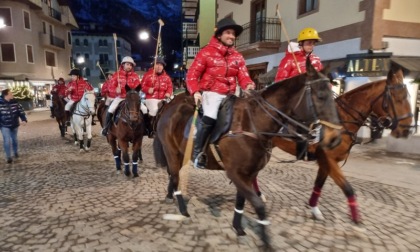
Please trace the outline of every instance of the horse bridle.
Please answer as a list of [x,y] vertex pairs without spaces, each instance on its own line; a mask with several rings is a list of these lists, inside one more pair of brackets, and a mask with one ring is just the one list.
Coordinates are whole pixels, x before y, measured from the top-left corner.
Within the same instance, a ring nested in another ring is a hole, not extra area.
[[[74,114],[81,116],[83,116],[85,119],[90,117],[90,109],[89,105],[85,106],[79,101],[78,106],[79,104],[82,110],[80,110],[74,111]],[[82,99],[86,99],[85,96],[89,93],[85,92],[82,98]]]
[[[139,103],[139,110],[137,111],[130,110],[129,106],[128,108],[128,103],[125,99],[124,101],[124,109],[121,110],[121,119],[123,119],[133,130],[136,126],[137,128],[138,123],[140,120],[140,114],[141,112]],[[138,116],[138,120],[134,122],[133,122],[128,118],[130,118],[130,114],[134,114]],[[139,100],[140,102],[140,98],[139,96]],[[131,92],[130,90],[129,92]]]
[[[382,106],[383,110],[386,111],[387,115],[385,118],[379,118],[378,122],[379,126],[384,128],[388,128],[392,130],[396,129],[400,123],[400,121],[413,116],[411,112],[398,117],[392,97],[391,90],[407,89],[406,85],[402,83],[393,85],[387,80],[386,85],[384,92],[372,101],[371,108],[379,99],[379,98],[383,97]],[[407,128],[411,128],[413,126],[409,125],[402,124],[399,126]],[[393,115],[390,115],[389,110],[390,105]]]

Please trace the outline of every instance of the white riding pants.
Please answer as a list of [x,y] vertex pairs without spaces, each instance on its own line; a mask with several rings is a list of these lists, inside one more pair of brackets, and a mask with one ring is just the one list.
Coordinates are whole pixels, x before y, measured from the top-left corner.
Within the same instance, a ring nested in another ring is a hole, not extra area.
[[70,111],[71,107],[75,102],[76,101],[70,100],[66,103],[65,107],[65,111]]
[[227,95],[222,95],[218,93],[209,91],[204,91],[202,94],[202,104],[204,115],[213,119],[217,120],[217,117],[220,105],[223,100]]
[[111,102],[116,98],[107,97],[105,101],[105,105],[108,106],[112,103]]
[[145,102],[145,104],[149,112],[149,115],[152,116],[156,116],[156,115],[158,111],[158,105],[161,100],[157,99],[146,99]]
[[113,114],[117,108],[120,102],[126,99],[120,97],[116,97],[111,103],[108,109],[108,112]]

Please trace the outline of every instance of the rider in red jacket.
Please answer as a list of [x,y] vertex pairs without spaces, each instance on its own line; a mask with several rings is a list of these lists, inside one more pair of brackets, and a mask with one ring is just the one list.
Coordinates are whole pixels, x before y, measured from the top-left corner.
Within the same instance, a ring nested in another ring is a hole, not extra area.
[[107,79],[103,85],[102,84],[101,92],[101,96],[105,98],[105,105],[108,106],[109,106],[112,101],[114,100],[117,95],[116,93],[116,89],[112,84],[112,80],[114,72],[112,71],[111,71],[104,73],[107,75]]
[[313,50],[316,43],[321,41],[317,31],[312,28],[303,28],[300,32],[297,40],[298,44],[292,42],[289,46],[285,56],[281,61],[278,68],[278,71],[275,78],[275,82],[277,82],[306,72],[306,57],[309,55],[312,64],[317,71],[323,70],[323,67],[320,58],[313,53]]
[[[66,94],[66,90],[67,88],[65,84],[65,82],[63,78],[59,78],[56,85],[54,85],[50,93],[52,95],[58,95],[60,99],[61,98],[64,98]],[[50,117],[53,118],[54,118],[54,112],[53,114],[54,108],[54,103],[51,103],[51,108],[50,106],[51,113]]]
[[[195,168],[205,168],[206,160],[205,156],[201,153],[205,143],[213,128],[216,122],[219,108],[222,101],[227,95],[235,93],[237,82],[243,90],[255,89],[255,85],[249,76],[243,56],[235,50],[234,45],[236,37],[240,35],[243,30],[242,26],[238,25],[230,18],[224,18],[217,23],[216,30],[208,45],[199,51],[187,74],[187,87],[189,92],[194,95],[196,103],[201,100],[204,114],[201,123],[201,127],[197,127],[198,129],[195,139],[193,157]],[[201,95],[200,91],[204,92]]]
[[142,90],[145,94],[145,104],[148,110],[149,117],[146,124],[149,138],[153,138],[154,133],[153,128],[155,118],[158,111],[158,105],[163,99],[172,97],[173,91],[173,85],[170,76],[165,73],[164,67],[167,65],[162,57],[156,57],[156,63],[154,68],[150,68],[145,74],[141,82]]
[[67,126],[70,126],[70,110],[72,105],[76,102],[80,101],[84,94],[85,90],[93,90],[93,88],[89,83],[84,80],[79,69],[75,68],[70,71],[69,75],[71,76],[71,80],[67,85],[66,96],[70,95],[70,99],[65,106],[65,110],[66,114],[67,122],[66,121]]
[[117,108],[120,102],[124,100],[126,96],[126,91],[125,87],[126,85],[131,89],[137,88],[140,84],[140,79],[138,75],[134,72],[135,62],[131,57],[127,56],[122,59],[122,61],[118,71],[113,75],[110,85],[110,88],[115,88],[116,92],[116,97],[112,102],[109,107],[106,116],[106,121],[104,127],[102,131],[102,135],[105,136],[108,134],[108,130],[110,125],[113,114]]

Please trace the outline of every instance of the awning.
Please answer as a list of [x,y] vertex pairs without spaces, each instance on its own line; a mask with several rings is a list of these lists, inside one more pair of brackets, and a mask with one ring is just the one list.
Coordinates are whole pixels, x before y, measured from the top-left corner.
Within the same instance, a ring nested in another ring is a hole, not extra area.
[[414,78],[420,78],[420,57],[391,57],[391,61],[395,63],[403,68],[409,72],[407,75]]
[[273,67],[273,69],[268,72],[264,74],[260,74],[258,78],[258,81],[263,84],[270,84],[275,81],[274,80],[277,73],[278,67]]

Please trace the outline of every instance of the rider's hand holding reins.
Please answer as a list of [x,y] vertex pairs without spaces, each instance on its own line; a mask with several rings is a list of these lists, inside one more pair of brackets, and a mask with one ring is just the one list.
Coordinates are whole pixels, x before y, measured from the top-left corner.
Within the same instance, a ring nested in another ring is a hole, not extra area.
[[202,100],[202,96],[200,92],[196,92],[195,91],[194,96],[195,103],[198,107],[199,101],[201,104]]
[[244,96],[247,97],[251,95],[250,89],[251,90],[255,90],[255,85],[253,84],[248,84],[245,90],[243,90]]
[[154,88],[152,87],[148,89],[148,93],[152,95],[154,91]]

